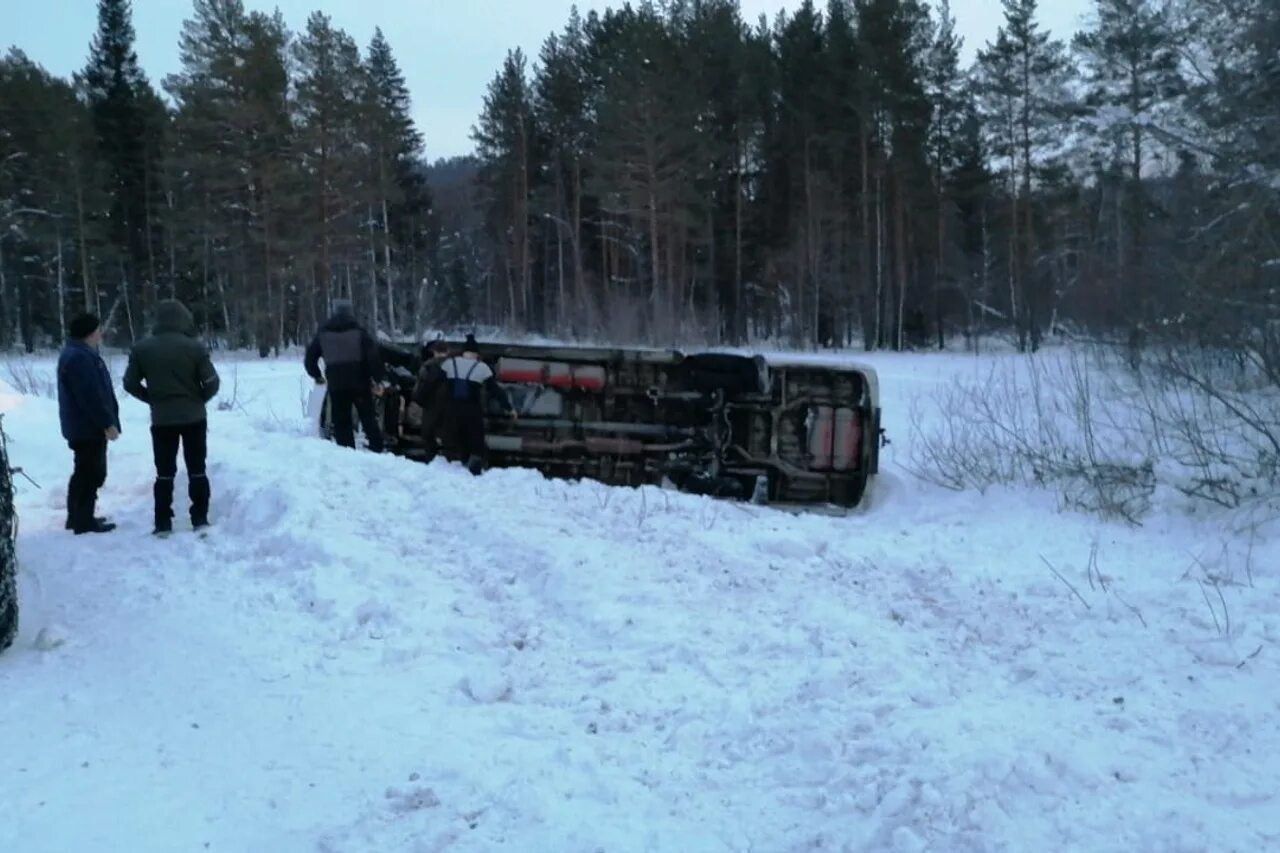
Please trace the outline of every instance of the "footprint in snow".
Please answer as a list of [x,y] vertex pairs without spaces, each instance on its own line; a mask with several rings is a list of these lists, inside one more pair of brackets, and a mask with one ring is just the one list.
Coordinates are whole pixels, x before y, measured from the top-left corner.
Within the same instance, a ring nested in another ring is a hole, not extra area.
[[790,538],[765,538],[757,540],[756,545],[758,550],[765,554],[786,559],[797,560],[807,560],[815,555],[815,551],[812,545]]
[[512,694],[512,684],[508,676],[499,669],[481,669],[471,673],[464,678],[462,685],[463,692],[474,701],[485,704],[489,704],[510,699]]
[[417,786],[403,791],[394,787],[389,787],[385,793],[385,797],[391,810],[396,813],[403,814],[441,806],[441,802],[431,787],[421,786]]

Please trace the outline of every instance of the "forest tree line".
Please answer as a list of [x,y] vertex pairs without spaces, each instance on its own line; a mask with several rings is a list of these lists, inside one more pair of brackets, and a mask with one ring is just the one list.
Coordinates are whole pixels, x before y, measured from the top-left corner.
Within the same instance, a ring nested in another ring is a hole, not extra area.
[[1131,342],[1168,334],[1205,343],[1280,339],[1280,6],[1267,0],[1094,0],[1090,21],[1070,40],[1055,40],[1037,23],[1035,0],[1004,0],[1004,23],[967,68],[949,5],[907,0],[832,0],[750,23],[733,0],[666,0],[573,16],[531,62],[515,49],[494,76],[473,132],[476,155],[428,165],[404,80],[380,31],[363,51],[319,12],[294,34],[280,17],[245,11],[241,0],[195,0],[181,39],[181,70],[162,81],[163,99],[137,65],[127,0],[100,0],[99,29],[83,72],[61,81],[13,50],[0,63],[0,344],[38,346],[60,337],[69,313],[87,306],[105,315],[121,341],[142,333],[158,298],[186,299],[211,338],[264,351],[306,339],[335,296],[350,296],[365,323],[395,337],[478,325],[564,337],[645,343],[783,341],[799,346],[928,347],[999,331],[1029,350],[1061,328]]
[[246,11],[241,0],[196,0],[181,32],[180,71],[163,79],[164,100],[137,64],[129,0],[100,0],[98,29],[84,70],[69,81],[53,77],[13,48],[0,64],[0,343],[30,347],[59,338],[70,315],[82,309],[100,313],[113,341],[128,342],[146,333],[157,301],[175,297],[190,304],[205,334],[230,346],[256,346],[262,351],[306,339],[337,296],[353,297],[371,328],[409,329],[430,311],[434,229],[420,135],[410,116],[409,91],[380,29],[364,51],[322,13],[311,14],[302,33],[291,33],[281,16]]

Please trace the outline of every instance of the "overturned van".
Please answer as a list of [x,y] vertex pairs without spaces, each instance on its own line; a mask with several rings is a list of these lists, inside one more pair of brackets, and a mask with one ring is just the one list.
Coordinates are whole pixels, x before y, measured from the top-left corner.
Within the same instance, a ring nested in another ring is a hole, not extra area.
[[[715,352],[687,354],[673,350],[496,344],[480,345],[480,357],[490,366],[520,415],[514,422],[493,408],[486,424],[490,467],[528,466],[554,477],[587,478],[614,485],[661,484],[700,494],[773,503],[858,507],[877,471],[882,436],[877,379],[872,367],[853,363]],[[382,398],[382,418],[390,449],[409,458],[424,456],[419,431],[421,412],[410,399],[418,357],[415,346],[383,346],[396,387]],[[327,401],[314,414],[323,433],[328,435]]]

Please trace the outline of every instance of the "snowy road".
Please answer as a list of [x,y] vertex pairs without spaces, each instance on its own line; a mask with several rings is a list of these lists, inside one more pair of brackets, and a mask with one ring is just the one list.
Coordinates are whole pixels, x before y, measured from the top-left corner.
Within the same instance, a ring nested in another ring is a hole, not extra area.
[[[0,390],[11,458],[44,488],[20,483],[22,631],[0,668],[0,850],[545,851],[1037,850],[1254,851],[1280,848],[1280,542],[1252,542],[1253,586],[1244,581],[1246,543],[1217,520],[1160,512],[1137,530],[1058,510],[1051,494],[1014,490],[954,494],[915,482],[903,471],[909,402],[947,377],[985,364],[961,357],[877,357],[890,445],[872,510],[846,518],[791,514],[664,492],[547,481],[529,471],[495,471],[475,480],[460,469],[355,453],[301,436],[298,361],[218,363],[236,408],[211,414],[214,534],[150,538],[151,471],[145,409],[129,400],[102,505],[122,527],[107,537],[73,537],[61,530],[68,458],[52,400]],[[1188,569],[1195,561],[1234,580],[1221,586],[1232,633],[1225,638]],[[1109,592],[1089,586],[1085,569],[1094,541]],[[1075,584],[1088,607],[1046,568],[1046,559]]]

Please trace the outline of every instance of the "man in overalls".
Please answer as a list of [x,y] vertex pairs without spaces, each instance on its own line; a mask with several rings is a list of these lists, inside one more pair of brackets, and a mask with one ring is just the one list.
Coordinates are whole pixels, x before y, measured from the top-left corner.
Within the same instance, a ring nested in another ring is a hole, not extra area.
[[461,355],[447,358],[441,363],[440,368],[448,392],[445,396],[447,417],[447,426],[444,437],[444,452],[449,461],[464,461],[471,473],[477,476],[482,472],[486,453],[484,413],[485,391],[493,395],[505,413],[514,419],[517,415],[508,396],[487,364],[480,360],[477,343],[473,335],[468,335]]

